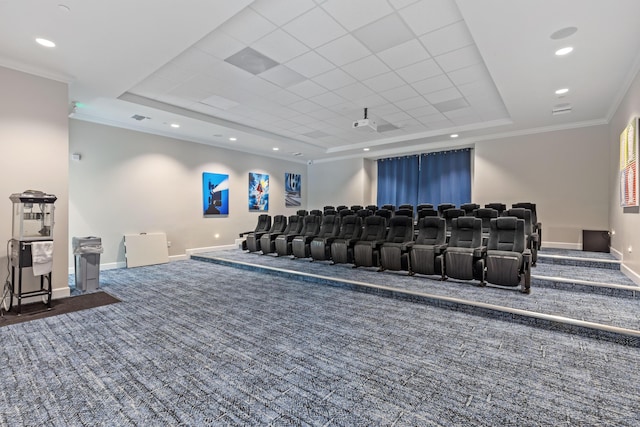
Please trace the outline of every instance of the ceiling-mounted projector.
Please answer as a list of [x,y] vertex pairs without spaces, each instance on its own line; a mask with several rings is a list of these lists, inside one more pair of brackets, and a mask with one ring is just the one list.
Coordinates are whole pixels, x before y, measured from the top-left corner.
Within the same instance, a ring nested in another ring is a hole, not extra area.
[[361,119],[354,122],[353,121],[352,127],[355,128],[368,128],[377,131],[377,125],[374,119]]
[[368,113],[368,109],[364,107],[364,118],[356,121],[352,123],[352,128],[356,129],[354,128],[370,129],[374,131],[377,131],[377,124],[375,120],[371,119],[369,119],[367,115]]

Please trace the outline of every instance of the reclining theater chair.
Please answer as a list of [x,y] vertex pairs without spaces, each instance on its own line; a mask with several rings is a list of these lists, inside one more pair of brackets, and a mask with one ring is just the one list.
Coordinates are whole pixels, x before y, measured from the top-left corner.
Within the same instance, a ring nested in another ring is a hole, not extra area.
[[409,252],[410,256],[409,271],[409,275],[413,275],[417,273],[427,275],[442,275],[444,259],[442,254],[446,247],[446,223],[444,219],[435,216],[421,218],[418,223],[418,234],[414,243],[411,247]]
[[536,204],[528,202],[521,202],[512,204],[512,208],[523,208],[531,210],[531,217],[533,232],[538,234],[538,238],[537,247],[538,251],[541,247],[542,237],[542,226],[541,222],[538,222]]
[[479,204],[473,203],[466,203],[460,205],[460,209],[461,209],[465,212],[465,216],[473,216],[475,210],[480,208],[481,207]]
[[[309,243],[309,249],[312,260],[326,260],[330,259],[330,245],[338,234],[340,230],[341,218],[337,215],[325,215],[320,226],[320,230],[315,238]],[[296,239],[294,239],[294,256],[296,253]]]
[[510,216],[525,220],[525,227],[524,225],[525,232],[526,246],[531,252],[531,265],[535,267],[537,260],[537,256],[539,241],[538,233],[533,231],[532,216],[530,209],[518,208],[506,209],[502,214],[502,216]]
[[414,237],[413,216],[408,216],[397,215],[389,221],[389,227],[386,238],[380,249],[380,269],[377,271],[392,270],[396,271],[403,270],[409,270],[409,255],[408,251],[413,241]]
[[284,236],[278,236],[276,239],[276,251],[279,256],[288,255],[293,255],[293,241],[297,238],[302,237],[304,242],[309,237],[309,242],[318,233],[321,219],[321,215],[309,215],[304,217],[302,230],[296,235],[289,236],[286,238],[281,238]]
[[[242,249],[245,250],[249,249],[247,240],[251,235],[254,242],[260,237],[258,235],[256,240],[256,234],[259,232],[260,236],[270,230],[272,219],[270,215],[266,214],[260,214],[257,222],[256,226],[253,231],[249,231],[241,233],[239,233],[239,238],[247,235],[247,239],[242,242]],[[251,250],[249,251],[254,252],[255,250]]]
[[339,227],[339,221],[337,215],[325,215],[321,218],[318,218],[318,221],[312,225],[308,224],[304,234],[295,237],[292,242],[292,253],[295,258],[306,258],[310,256],[310,244],[317,236],[326,236],[337,231],[337,227]]
[[342,218],[341,223],[340,230],[338,234],[331,244],[331,254],[332,264],[345,263],[353,263],[353,246],[360,236],[362,229],[362,218],[355,215],[350,215]]
[[531,253],[526,247],[526,240],[524,228],[524,220],[513,217],[501,217],[491,220],[491,229],[486,256],[486,281],[493,284],[512,287],[520,286],[523,293],[530,293],[531,269]]
[[283,231],[279,233],[270,233],[266,234],[261,237],[261,250],[263,254],[274,253],[275,251],[275,240],[280,236],[285,235],[298,235],[302,227],[302,221],[303,217],[298,215],[291,215],[288,219],[288,223]]
[[479,218],[462,216],[457,218],[453,219],[452,224],[451,236],[447,247],[444,254],[444,270],[442,274],[442,279],[445,280],[449,277],[462,280],[469,280],[478,279],[484,286],[484,256],[486,251],[486,247],[482,246],[482,222]]
[[287,218],[283,215],[275,215],[271,227],[268,231],[264,232],[257,232],[249,234],[246,241],[249,252],[256,252],[261,250],[261,240],[262,236],[268,233],[270,234],[283,232],[286,227],[287,223]]
[[499,215],[497,210],[490,208],[479,208],[474,211],[474,216],[481,219],[482,223],[483,245],[486,245],[488,241],[490,230],[490,220],[493,218],[497,218]]
[[386,218],[375,215],[365,217],[363,230],[360,239],[355,242],[353,251],[354,255],[354,268],[361,266],[370,267],[375,266],[379,266],[379,249],[385,239],[386,233]]

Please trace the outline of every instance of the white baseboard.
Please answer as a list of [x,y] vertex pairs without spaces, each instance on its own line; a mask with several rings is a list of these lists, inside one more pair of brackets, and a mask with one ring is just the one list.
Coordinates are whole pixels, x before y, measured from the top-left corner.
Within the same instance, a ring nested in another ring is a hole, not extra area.
[[543,241],[541,245],[542,248],[548,248],[563,249],[578,250],[582,250],[582,244],[578,243],[553,242]]
[[169,262],[171,262],[187,260],[189,259],[189,256],[186,254],[182,254],[180,255],[173,255],[169,256]]
[[640,285],[640,275],[636,273],[627,267],[623,264],[622,263],[620,269],[622,273],[633,281],[636,285]]
[[616,259],[621,260],[622,260],[622,253],[618,251],[612,247],[610,247],[610,252]]
[[186,255],[189,256],[193,254],[203,253],[217,251],[222,250],[237,249],[239,246],[235,244],[231,244],[233,245],[226,245],[216,246],[197,248],[187,249],[186,251]]

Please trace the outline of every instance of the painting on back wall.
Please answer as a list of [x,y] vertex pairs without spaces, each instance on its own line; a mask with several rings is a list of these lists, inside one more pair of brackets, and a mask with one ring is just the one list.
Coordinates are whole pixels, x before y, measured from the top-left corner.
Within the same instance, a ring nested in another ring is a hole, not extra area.
[[301,174],[285,173],[285,207],[301,207]]
[[221,215],[228,215],[229,211],[229,175],[203,172],[203,215],[206,217]]
[[269,205],[269,174],[249,173],[249,211],[268,211]]

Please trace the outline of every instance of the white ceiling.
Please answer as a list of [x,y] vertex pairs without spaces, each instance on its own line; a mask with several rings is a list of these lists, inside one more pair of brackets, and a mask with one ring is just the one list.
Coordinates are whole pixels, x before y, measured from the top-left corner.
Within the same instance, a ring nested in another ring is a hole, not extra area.
[[[640,0],[205,0],[55,0],[0,0],[0,65],[69,83],[69,101],[79,103],[72,117],[300,162],[349,157],[380,157],[474,143],[497,135],[504,136],[607,123],[638,69],[640,48]],[[378,124],[378,132],[352,128],[352,122],[363,117],[365,107]],[[265,56],[273,67],[242,55],[244,48]],[[567,27],[577,27],[575,35],[553,40],[552,33]],[[43,48],[33,41],[38,36],[57,42],[55,48]],[[569,103],[573,112],[552,116],[554,106]],[[560,58],[553,53],[563,46],[575,47],[571,54]],[[232,64],[234,56],[254,68],[249,72]],[[554,91],[566,87],[570,91],[560,98]],[[147,117],[139,121],[131,117],[135,115]]]

